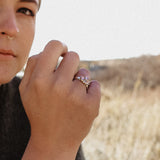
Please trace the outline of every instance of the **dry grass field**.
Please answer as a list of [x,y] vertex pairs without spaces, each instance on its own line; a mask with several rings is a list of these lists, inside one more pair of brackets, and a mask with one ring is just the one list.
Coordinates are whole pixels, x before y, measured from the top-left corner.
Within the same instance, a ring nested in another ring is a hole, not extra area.
[[85,155],[87,160],[160,160],[160,56],[141,56],[143,57],[129,59],[108,61],[90,62],[84,62],[82,66],[86,65],[91,71],[92,77],[93,79],[97,79],[101,82],[102,88],[102,97],[100,111],[99,115],[95,121],[91,130],[89,134],[83,142],[83,146]]

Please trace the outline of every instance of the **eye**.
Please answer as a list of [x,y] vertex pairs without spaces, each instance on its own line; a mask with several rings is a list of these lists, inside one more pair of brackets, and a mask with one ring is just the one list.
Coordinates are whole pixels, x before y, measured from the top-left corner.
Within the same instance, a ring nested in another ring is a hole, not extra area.
[[34,14],[30,9],[26,8],[20,8],[20,10],[19,8],[17,12],[19,12],[28,16],[32,16],[33,18]]

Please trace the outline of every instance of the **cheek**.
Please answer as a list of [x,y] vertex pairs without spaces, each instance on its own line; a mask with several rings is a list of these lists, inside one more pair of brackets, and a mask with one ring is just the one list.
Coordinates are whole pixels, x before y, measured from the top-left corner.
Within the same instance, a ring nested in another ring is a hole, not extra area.
[[33,42],[35,31],[34,25],[32,28],[28,28],[23,30],[23,32],[22,32],[20,37],[19,38],[19,46],[20,44],[19,48],[20,48],[19,52],[20,62],[20,66],[18,67],[22,68],[26,62],[28,58],[31,47]]
[[33,42],[34,37],[35,33],[35,25],[33,24],[29,27],[25,27],[24,31],[22,33],[22,41],[23,45],[25,48],[25,49],[29,51]]

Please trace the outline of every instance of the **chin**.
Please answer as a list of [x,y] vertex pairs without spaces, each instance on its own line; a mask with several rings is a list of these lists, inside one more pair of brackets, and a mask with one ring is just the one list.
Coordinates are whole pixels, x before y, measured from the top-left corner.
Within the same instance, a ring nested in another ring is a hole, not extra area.
[[13,77],[11,78],[5,78],[1,79],[0,77],[0,85],[8,83],[13,79]]
[[0,74],[5,76],[0,77],[0,85],[8,83],[15,77],[15,74]]
[[10,82],[16,75],[20,69],[18,68],[16,64],[12,65],[14,64],[10,65],[2,64],[0,66],[0,84],[5,84]]

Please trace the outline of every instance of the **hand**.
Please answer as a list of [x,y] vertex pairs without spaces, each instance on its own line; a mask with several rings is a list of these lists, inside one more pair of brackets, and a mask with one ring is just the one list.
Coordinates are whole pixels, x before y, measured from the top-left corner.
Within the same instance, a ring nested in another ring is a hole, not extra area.
[[[37,148],[43,152],[45,151],[51,155],[53,151],[66,152],[73,152],[73,150],[75,155],[78,148],[82,141],[88,133],[93,121],[96,117],[98,115],[100,102],[100,84],[96,81],[91,81],[88,89],[78,80],[74,80],[75,76],[89,76],[89,72],[83,68],[76,73],[79,62],[79,56],[74,52],[68,52],[67,47],[58,41],[52,41],[48,43],[43,52],[38,55],[29,58],[27,66],[25,72],[24,76],[20,85],[20,93],[24,107],[30,122],[31,128],[31,135],[30,142],[33,146]],[[63,59],[57,69],[56,67],[58,60],[60,56],[63,56]]]

